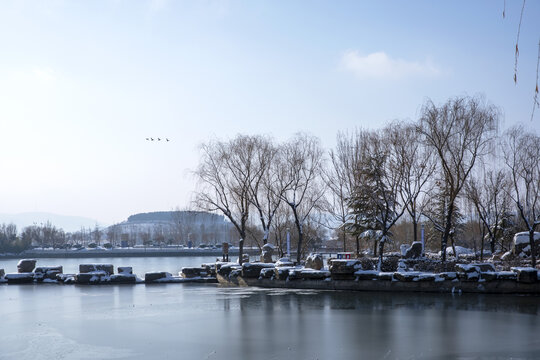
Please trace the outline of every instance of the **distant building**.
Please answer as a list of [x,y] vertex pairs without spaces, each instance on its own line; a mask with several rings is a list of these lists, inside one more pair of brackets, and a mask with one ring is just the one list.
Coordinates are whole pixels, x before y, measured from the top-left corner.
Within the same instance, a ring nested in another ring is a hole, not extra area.
[[104,232],[108,240],[116,244],[128,242],[129,246],[140,245],[182,245],[187,246],[190,240],[193,246],[203,244],[212,245],[224,242],[235,243],[237,236],[233,225],[221,215],[199,211],[165,211],[136,214],[128,217],[127,221],[108,227]]

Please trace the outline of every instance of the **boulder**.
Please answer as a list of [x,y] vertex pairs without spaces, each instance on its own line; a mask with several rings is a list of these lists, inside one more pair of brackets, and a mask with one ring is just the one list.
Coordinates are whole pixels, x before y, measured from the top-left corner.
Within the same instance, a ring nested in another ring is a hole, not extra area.
[[7,280],[8,284],[24,284],[33,283],[34,279],[34,273],[30,272],[26,272],[24,273],[18,272],[20,273],[9,273],[4,276],[5,280]]
[[265,268],[261,269],[259,278],[270,279],[272,279],[274,276],[274,269],[276,268]]
[[478,281],[480,278],[480,268],[471,264],[456,264],[455,268],[459,279],[462,281]]
[[294,264],[289,258],[285,257],[284,258],[277,259],[279,260],[275,263],[276,268],[277,267],[289,267],[294,266]]
[[274,268],[274,278],[278,280],[285,280],[289,277],[289,273],[290,271],[296,269],[293,267],[278,267]]
[[[527,258],[531,256],[531,250],[529,236],[529,232],[521,232],[515,234],[513,240],[513,246],[512,253],[516,256],[523,258]],[[536,256],[540,256],[540,233],[535,231],[534,236],[534,241],[536,252]]]
[[80,264],[79,267],[79,273],[88,273],[93,272],[102,271],[110,275],[114,273],[114,266],[111,264]]
[[311,254],[307,257],[305,267],[308,268],[316,270],[321,270],[324,266],[322,255],[318,254]]
[[4,269],[0,269],[0,278],[1,278],[5,276],[5,272]]
[[133,274],[132,267],[128,266],[123,266],[125,267],[119,267],[117,268],[118,274]]
[[362,264],[357,260],[350,260],[332,259],[330,267],[330,271],[332,279],[337,280],[351,280],[355,278],[354,273],[359,270],[362,270]]
[[19,261],[17,265],[18,273],[28,273],[33,271],[35,267],[37,261],[34,259],[23,259]]
[[136,283],[137,279],[136,275],[125,272],[119,274],[113,275],[110,276],[110,283],[121,284],[131,284]]
[[63,267],[61,266],[41,266],[36,268],[34,272],[35,276],[34,276],[36,280],[40,282],[47,279],[48,280],[52,280],[56,281],[57,279],[56,278],[57,274],[62,274],[63,272]]
[[529,267],[514,267],[510,269],[517,275],[517,281],[521,283],[526,283],[530,284],[535,283],[538,281],[538,272],[535,268]]
[[93,271],[91,272],[79,273],[75,275],[75,280],[77,284],[96,284],[105,283],[109,281],[110,281],[109,275],[107,272],[103,271]]
[[411,246],[406,251],[404,257],[406,259],[414,259],[422,257],[422,243],[420,242],[413,242]]
[[164,279],[170,278],[173,276],[168,272],[148,272],[150,273],[145,273],[145,283],[150,283],[155,282],[159,280]]
[[272,257],[274,253],[274,247],[272,244],[268,243],[262,247],[262,253],[260,259],[261,262],[266,263],[272,263],[273,261]]
[[259,278],[260,276],[261,270],[267,268],[273,269],[275,267],[274,264],[262,263],[244,263],[242,266],[242,277],[249,278]]
[[180,272],[180,276],[184,278],[193,278],[206,277],[210,274],[209,273],[206,267],[183,267]]
[[224,263],[220,265],[218,271],[217,269],[217,274],[218,274],[224,277],[228,277],[233,270],[237,269],[241,269],[241,266],[237,263]]
[[379,280],[387,281],[391,281],[395,278],[393,277],[394,273],[392,272],[379,272],[377,278]]

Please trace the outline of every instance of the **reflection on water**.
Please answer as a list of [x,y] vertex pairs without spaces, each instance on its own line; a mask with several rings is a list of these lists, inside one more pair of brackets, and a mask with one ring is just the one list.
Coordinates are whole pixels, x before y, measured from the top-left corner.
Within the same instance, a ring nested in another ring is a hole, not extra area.
[[49,359],[54,358],[77,359],[160,359],[164,358],[207,359],[229,358],[236,359],[411,359],[495,358],[534,359],[540,354],[539,317],[540,298],[531,296],[460,295],[331,292],[295,290],[242,288],[225,288],[214,285],[165,284],[161,285],[115,286],[6,286],[0,286],[0,316],[4,333],[0,338],[0,359]]

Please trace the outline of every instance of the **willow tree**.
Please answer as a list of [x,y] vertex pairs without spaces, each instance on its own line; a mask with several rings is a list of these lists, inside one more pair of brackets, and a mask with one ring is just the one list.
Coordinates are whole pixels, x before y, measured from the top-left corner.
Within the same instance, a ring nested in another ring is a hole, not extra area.
[[318,207],[325,193],[324,183],[321,179],[321,174],[323,166],[323,151],[318,138],[304,134],[297,134],[294,138],[287,142],[281,147],[280,156],[281,166],[283,170],[278,180],[280,184],[279,187],[283,190],[280,196],[284,203],[288,205],[292,213],[294,221],[298,234],[297,263],[301,260],[304,237],[304,226],[306,222]]
[[233,225],[239,234],[239,263],[242,264],[243,248],[252,197],[253,184],[257,182],[264,173],[264,169],[256,160],[256,155],[261,141],[260,137],[254,136],[239,135],[229,141],[211,141],[201,145],[201,159],[195,174],[198,180],[198,189],[196,193],[196,202],[199,207],[207,211],[220,211]]
[[508,130],[505,134],[503,145],[503,149],[505,162],[510,172],[511,184],[511,190],[509,193],[518,210],[518,214],[523,221],[529,234],[529,243],[531,250],[531,256],[532,266],[536,267],[536,259],[537,251],[534,236],[536,230],[540,223],[540,137],[536,134],[527,132],[523,127],[517,126]]
[[442,178],[446,192],[446,202],[444,212],[444,223],[441,240],[441,246],[442,262],[446,261],[446,249],[449,237],[452,231],[453,219],[455,212],[456,202],[462,191],[477,161],[492,149],[491,145],[497,129],[498,113],[494,106],[485,103],[478,98],[468,97],[458,97],[449,100],[441,106],[437,106],[430,100],[425,103],[422,109],[418,130],[423,136],[424,144],[437,155],[438,165],[443,174]]

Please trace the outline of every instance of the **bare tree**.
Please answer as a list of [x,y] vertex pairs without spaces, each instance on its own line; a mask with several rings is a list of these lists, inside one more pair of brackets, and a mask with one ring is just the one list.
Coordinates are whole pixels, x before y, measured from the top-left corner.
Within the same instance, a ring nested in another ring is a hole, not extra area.
[[486,236],[482,236],[482,240],[480,252],[481,261],[483,258],[484,237],[489,239],[491,253],[495,253],[496,242],[503,234],[504,229],[501,225],[509,217],[509,199],[507,190],[510,185],[506,172],[501,169],[496,170],[487,170],[480,176],[471,178],[467,183],[466,188],[467,197],[473,204],[482,225],[483,234],[487,232]]
[[304,232],[303,227],[305,222],[316,208],[323,197],[325,192],[324,185],[321,179],[321,175],[323,164],[323,151],[318,138],[300,133],[283,145],[281,156],[282,166],[284,170],[279,179],[280,184],[279,188],[284,189],[280,197],[290,207],[294,220],[298,235],[297,258],[297,262],[300,262],[302,255],[302,248],[304,237]]
[[199,166],[195,173],[199,181],[199,189],[196,194],[196,202],[199,207],[207,211],[220,211],[229,219],[239,233],[239,262],[242,263],[244,239],[246,238],[246,226],[250,211],[253,183],[259,179],[264,171],[257,164],[255,158],[259,137],[240,135],[228,142],[220,141],[212,141],[201,146],[202,154]]
[[503,145],[503,151],[505,162],[510,171],[510,176],[512,185],[512,189],[509,193],[513,201],[517,206],[519,215],[524,222],[529,234],[529,242],[531,250],[532,267],[536,266],[536,248],[534,240],[534,234],[535,230],[540,223],[540,137],[535,134],[527,132],[522,126],[517,126],[508,130],[505,134]]
[[498,119],[498,113],[493,106],[484,103],[477,98],[465,97],[459,97],[450,100],[438,108],[432,101],[428,101],[422,108],[422,114],[418,128],[419,132],[423,135],[426,147],[437,154],[438,164],[442,172],[445,184],[447,200],[444,211],[445,222],[441,240],[441,246],[442,262],[446,261],[446,247],[451,232],[454,209],[457,200],[477,160],[491,150],[490,145],[496,130]]
[[416,242],[418,233],[418,224],[429,199],[427,195],[430,191],[429,186],[436,168],[436,162],[432,152],[422,144],[421,134],[417,131],[417,127],[413,124],[401,122],[395,122],[390,125],[395,135],[393,143],[394,149],[397,159],[397,166],[401,169],[403,180],[400,194],[401,200],[405,206],[412,222],[413,232],[413,241]]
[[284,170],[279,163],[279,150],[270,139],[263,137],[258,137],[255,152],[255,162],[260,171],[259,176],[257,176],[251,184],[250,191],[250,201],[257,211],[263,233],[262,239],[263,245],[267,244],[271,226],[277,211],[282,201],[281,197],[284,190],[280,185],[285,185],[279,181]]
[[[340,132],[337,135],[337,141],[336,148],[329,151],[330,162],[329,167],[325,168],[323,173],[325,182],[328,190],[328,198],[325,209],[331,217],[332,223],[338,225],[333,228],[342,239],[343,247],[343,251],[347,251],[347,244],[348,226],[349,222],[355,222],[350,217],[348,204],[354,190],[357,177],[355,176],[359,171],[358,167],[364,154],[363,149],[363,140],[368,132],[357,130],[351,134]],[[358,256],[359,254],[359,239],[356,235],[356,250]]]

